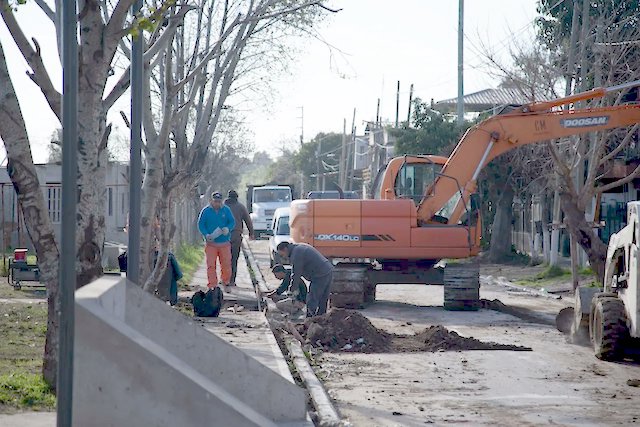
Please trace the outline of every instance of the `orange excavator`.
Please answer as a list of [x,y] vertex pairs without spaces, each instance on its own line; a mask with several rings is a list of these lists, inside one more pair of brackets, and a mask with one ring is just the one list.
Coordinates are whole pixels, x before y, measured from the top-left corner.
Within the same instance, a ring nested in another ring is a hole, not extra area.
[[310,244],[336,263],[330,303],[335,307],[358,307],[374,300],[376,284],[399,283],[444,284],[445,308],[456,310],[476,310],[479,306],[479,275],[477,262],[451,262],[444,268],[433,268],[440,260],[470,258],[480,252],[481,223],[475,184],[483,167],[496,157],[517,147],[583,133],[630,126],[640,122],[640,104],[636,103],[596,108],[561,108],[586,100],[604,97],[608,94],[640,86],[640,80],[609,88],[597,88],[590,91],[550,101],[512,107],[470,128],[463,136],[450,156],[405,156],[392,159],[375,180],[373,200],[294,200],[291,205],[290,224],[292,241]]

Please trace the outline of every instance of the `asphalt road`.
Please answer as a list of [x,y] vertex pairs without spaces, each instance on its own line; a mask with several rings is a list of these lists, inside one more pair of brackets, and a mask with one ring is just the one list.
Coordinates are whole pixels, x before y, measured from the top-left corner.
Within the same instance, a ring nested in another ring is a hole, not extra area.
[[[342,415],[356,426],[478,425],[509,426],[560,425],[630,425],[640,422],[640,388],[627,385],[627,379],[640,379],[640,365],[632,362],[617,363],[603,362],[594,357],[590,348],[571,344],[552,325],[543,323],[570,302],[510,292],[504,287],[484,283],[481,288],[481,298],[500,299],[503,303],[529,310],[544,322],[533,322],[491,310],[481,310],[477,312],[447,312],[442,309],[443,295],[440,286],[398,285],[379,286],[376,303],[361,311],[377,327],[395,333],[410,334],[439,323],[463,336],[506,344],[514,344],[531,347],[532,352],[498,351],[479,351],[389,354],[323,353],[315,369]],[[254,241],[251,247],[270,285],[277,285],[269,270],[267,241]]]

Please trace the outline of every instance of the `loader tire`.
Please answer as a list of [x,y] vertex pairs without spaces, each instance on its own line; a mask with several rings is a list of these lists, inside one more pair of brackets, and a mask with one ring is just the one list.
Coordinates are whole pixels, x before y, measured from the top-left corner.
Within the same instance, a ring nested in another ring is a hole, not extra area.
[[624,347],[629,335],[627,324],[624,304],[619,298],[607,296],[594,298],[593,318],[590,324],[590,335],[593,345],[596,357],[602,360],[610,361],[619,360],[623,355],[624,351]]
[[596,304],[599,299],[608,298],[617,298],[617,294],[612,292],[598,292],[593,295],[590,306],[590,311],[588,319],[588,326],[589,340],[593,346],[593,335],[592,331],[594,331],[594,324],[593,324],[595,316],[594,316]]
[[[334,267],[333,275],[333,279],[330,292],[330,306],[334,308],[349,308],[353,309],[364,308],[365,304],[371,301],[371,287],[368,282],[366,273],[368,269],[368,265],[356,264],[339,264]],[[372,294],[375,295],[375,287]]]

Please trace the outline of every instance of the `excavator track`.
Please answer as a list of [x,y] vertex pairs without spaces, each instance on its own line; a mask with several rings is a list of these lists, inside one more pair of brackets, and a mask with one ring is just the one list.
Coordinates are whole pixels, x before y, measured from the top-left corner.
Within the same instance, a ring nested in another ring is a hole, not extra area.
[[333,279],[330,294],[330,301],[331,307],[340,308],[362,308],[368,303],[375,301],[375,286],[370,285],[367,275],[369,266],[365,264],[351,264],[341,263],[334,266]]
[[452,311],[475,311],[480,308],[479,287],[479,264],[475,261],[457,264],[447,264],[444,271],[444,309]]

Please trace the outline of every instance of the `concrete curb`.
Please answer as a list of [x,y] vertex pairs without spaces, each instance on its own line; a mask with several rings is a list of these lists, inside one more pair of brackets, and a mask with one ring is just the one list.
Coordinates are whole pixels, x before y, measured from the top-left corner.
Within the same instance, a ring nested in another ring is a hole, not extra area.
[[[299,342],[291,340],[287,345],[287,349],[296,369],[299,374],[310,396],[317,413],[319,421],[317,425],[329,427],[336,426],[345,426],[349,424],[343,422],[321,382],[316,376],[305,355]],[[259,295],[258,298],[262,301],[262,294],[268,292],[268,287],[246,240],[243,240],[242,248],[246,259],[250,267],[254,272],[256,291]],[[265,311],[274,313],[279,311],[271,299],[265,298],[263,304]],[[266,316],[268,322],[273,331],[273,327],[269,320],[269,316]]]
[[290,340],[287,345],[294,365],[310,395],[312,401],[318,415],[319,420],[318,425],[323,426],[340,426],[344,425],[325,388],[316,376],[305,355],[300,344],[296,341]]
[[251,251],[245,238],[243,238],[242,245],[242,251],[249,268],[253,273],[252,279],[258,302],[258,311],[264,311],[265,303],[264,299],[262,295],[267,292],[268,289],[265,282],[261,272],[255,259]]
[[532,296],[542,297],[550,299],[557,300],[562,299],[562,295],[555,295],[547,292],[520,286],[513,284],[503,277],[496,278],[490,275],[486,276],[480,276],[481,281],[485,281],[492,285],[502,286],[519,292],[520,293],[528,294]]

